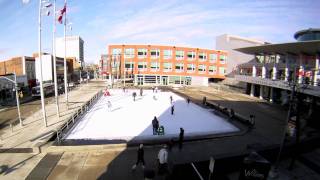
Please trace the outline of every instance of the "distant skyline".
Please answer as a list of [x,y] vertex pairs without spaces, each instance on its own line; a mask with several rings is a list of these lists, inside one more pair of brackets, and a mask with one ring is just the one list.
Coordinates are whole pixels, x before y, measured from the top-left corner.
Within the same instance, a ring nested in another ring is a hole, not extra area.
[[[68,0],[67,16],[72,24],[72,31],[68,30],[68,35],[79,35],[84,41],[84,58],[86,62],[97,63],[101,54],[106,54],[108,44],[150,44],[195,47],[210,49],[215,49],[215,37],[222,34],[231,34],[273,43],[290,42],[294,41],[293,34],[301,29],[314,28],[320,28],[319,0],[246,0],[227,0],[223,1],[213,0],[152,0],[79,0]],[[29,0],[29,4],[25,4],[20,0],[0,0],[0,61],[16,56],[24,55],[29,56],[38,51],[38,6],[39,0]],[[52,43],[52,16],[43,16],[42,50],[51,53]],[[57,24],[57,37],[63,36],[63,26]],[[57,9],[62,9],[64,0],[57,0]]]

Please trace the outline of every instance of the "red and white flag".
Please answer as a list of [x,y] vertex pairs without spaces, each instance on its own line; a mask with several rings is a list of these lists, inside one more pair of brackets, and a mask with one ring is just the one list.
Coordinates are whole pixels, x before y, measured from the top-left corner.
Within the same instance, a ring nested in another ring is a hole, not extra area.
[[63,17],[66,12],[66,4],[65,4],[63,9],[60,10],[58,15],[58,19],[57,19],[60,24],[62,24],[63,20]]

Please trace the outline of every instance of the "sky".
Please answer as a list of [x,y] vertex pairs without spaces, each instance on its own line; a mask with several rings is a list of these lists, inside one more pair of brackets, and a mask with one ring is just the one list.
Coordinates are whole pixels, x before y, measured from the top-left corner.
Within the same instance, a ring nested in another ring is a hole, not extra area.
[[[148,44],[180,46],[215,49],[215,37],[224,34],[231,34],[256,39],[273,43],[290,42],[294,41],[293,34],[297,31],[308,28],[320,28],[320,0],[68,0],[67,17],[73,29],[68,28],[67,35],[79,35],[85,42],[84,53],[85,63],[98,63],[101,54],[107,54],[107,46],[111,44]],[[38,10],[39,0],[31,0],[27,3],[22,3],[27,0],[0,0],[0,61],[16,56],[29,56],[38,51]],[[42,16],[42,50],[46,52],[52,52],[52,32],[53,16]],[[63,36],[63,25],[57,25],[57,37]],[[58,10],[63,7],[64,0],[56,0]]]

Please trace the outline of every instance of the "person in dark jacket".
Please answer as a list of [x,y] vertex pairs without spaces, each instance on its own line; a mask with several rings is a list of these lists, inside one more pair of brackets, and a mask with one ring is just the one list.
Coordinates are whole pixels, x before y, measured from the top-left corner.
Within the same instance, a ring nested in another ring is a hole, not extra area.
[[170,97],[170,103],[172,104],[173,101],[173,97],[171,95]]
[[174,105],[172,105],[171,108],[171,115],[175,114],[174,113]]
[[144,153],[143,144],[141,144],[140,143],[139,148],[137,152],[137,162],[132,166],[132,170],[135,170],[137,166],[140,162],[142,163],[142,167],[143,169],[145,168]]
[[190,98],[188,96],[187,100],[188,106],[190,103]]
[[135,93],[134,91],[132,95],[133,97],[134,102],[137,95],[136,91]]
[[180,128],[179,141],[179,150],[183,149],[182,148],[184,137],[184,129],[182,128]]
[[157,135],[157,133],[159,126],[159,122],[156,117],[155,115],[154,118],[152,121],[153,131],[153,135]]
[[144,95],[143,94],[143,90],[144,89],[140,88],[140,96]]

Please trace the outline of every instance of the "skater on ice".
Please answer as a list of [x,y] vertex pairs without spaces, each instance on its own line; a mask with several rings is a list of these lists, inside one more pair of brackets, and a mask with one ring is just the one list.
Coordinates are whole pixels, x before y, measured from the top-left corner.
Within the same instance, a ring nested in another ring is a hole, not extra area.
[[156,100],[157,100],[156,96],[154,95],[153,94],[153,99]]
[[174,105],[172,105],[171,108],[171,115],[175,114],[174,113]]
[[141,144],[140,143],[139,148],[137,152],[137,162],[132,166],[132,170],[135,170],[138,164],[141,163],[142,163],[142,167],[144,170],[145,166],[144,153],[143,144]]
[[190,98],[188,96],[187,100],[188,106],[190,103]]
[[153,131],[153,135],[157,135],[158,130],[159,126],[159,122],[156,117],[155,115],[154,118],[152,121]]
[[133,97],[134,102],[137,95],[136,91],[135,93],[134,91],[132,95]]
[[110,96],[110,93],[107,88],[106,88],[104,92],[104,96]]
[[171,95],[170,97],[170,103],[172,104],[173,101],[173,97]]
[[140,96],[144,95],[143,94],[143,90],[144,89],[140,88]]
[[158,90],[158,87],[155,87],[155,91],[157,94]]

